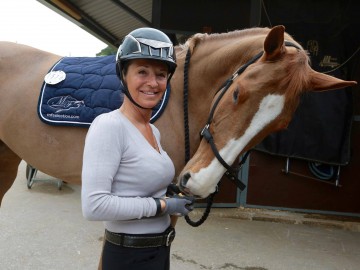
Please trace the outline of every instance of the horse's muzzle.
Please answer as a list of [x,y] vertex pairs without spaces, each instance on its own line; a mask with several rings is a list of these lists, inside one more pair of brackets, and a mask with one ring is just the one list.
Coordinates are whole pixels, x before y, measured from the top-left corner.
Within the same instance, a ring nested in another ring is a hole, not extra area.
[[186,195],[192,195],[190,191],[186,186],[188,182],[188,181],[191,177],[191,174],[189,173],[187,173],[182,176],[181,177],[179,183],[179,188],[183,194],[184,193]]

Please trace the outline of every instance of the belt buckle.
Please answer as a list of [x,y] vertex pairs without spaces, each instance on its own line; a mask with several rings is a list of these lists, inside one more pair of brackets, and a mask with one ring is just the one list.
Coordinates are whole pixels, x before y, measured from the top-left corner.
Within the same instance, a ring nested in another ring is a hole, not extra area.
[[176,230],[172,229],[167,236],[165,245],[167,246],[171,246],[170,245],[174,239],[175,235],[175,231]]

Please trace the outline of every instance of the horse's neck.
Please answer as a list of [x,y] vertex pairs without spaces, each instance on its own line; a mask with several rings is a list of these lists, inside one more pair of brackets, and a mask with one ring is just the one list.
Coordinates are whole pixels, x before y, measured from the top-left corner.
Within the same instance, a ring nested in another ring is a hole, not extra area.
[[[225,83],[240,66],[244,64],[260,51],[262,50],[263,38],[259,38],[258,46],[254,46],[254,39],[241,40],[241,38],[234,38],[230,41],[226,41],[220,39],[216,42],[213,40],[211,45],[205,44],[200,44],[194,51],[190,60],[189,77],[188,81],[189,87],[189,106],[191,106],[193,112],[197,113],[196,119],[198,123],[194,123],[195,132],[199,132],[205,123],[207,118],[215,95],[219,90],[221,86]],[[180,68],[183,68],[182,64]]]
[[190,72],[198,83],[208,88],[204,90],[206,94],[211,91],[210,86],[215,91],[242,65],[249,61],[254,56],[263,49],[263,42],[265,38],[265,35],[259,35],[252,37],[245,37],[236,35],[226,38],[226,34],[224,34],[225,38],[223,39],[218,38],[210,41],[204,41],[195,48],[191,59]]

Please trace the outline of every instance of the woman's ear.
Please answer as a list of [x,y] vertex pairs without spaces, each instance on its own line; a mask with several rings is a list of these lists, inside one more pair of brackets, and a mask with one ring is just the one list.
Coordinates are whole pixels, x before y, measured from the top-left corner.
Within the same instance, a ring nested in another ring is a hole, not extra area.
[[125,62],[122,64],[121,73],[122,77],[121,75],[123,81],[126,82],[126,75],[128,70],[129,62]]

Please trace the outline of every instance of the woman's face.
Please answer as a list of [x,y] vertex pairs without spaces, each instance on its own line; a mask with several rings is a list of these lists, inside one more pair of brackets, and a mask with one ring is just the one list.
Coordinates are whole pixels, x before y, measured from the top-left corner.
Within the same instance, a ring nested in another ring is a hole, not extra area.
[[164,93],[166,89],[168,76],[168,69],[166,64],[162,62],[154,60],[148,59],[135,59],[130,62],[128,67],[127,72],[124,78],[131,96],[137,104],[145,108],[151,108],[157,105]]

